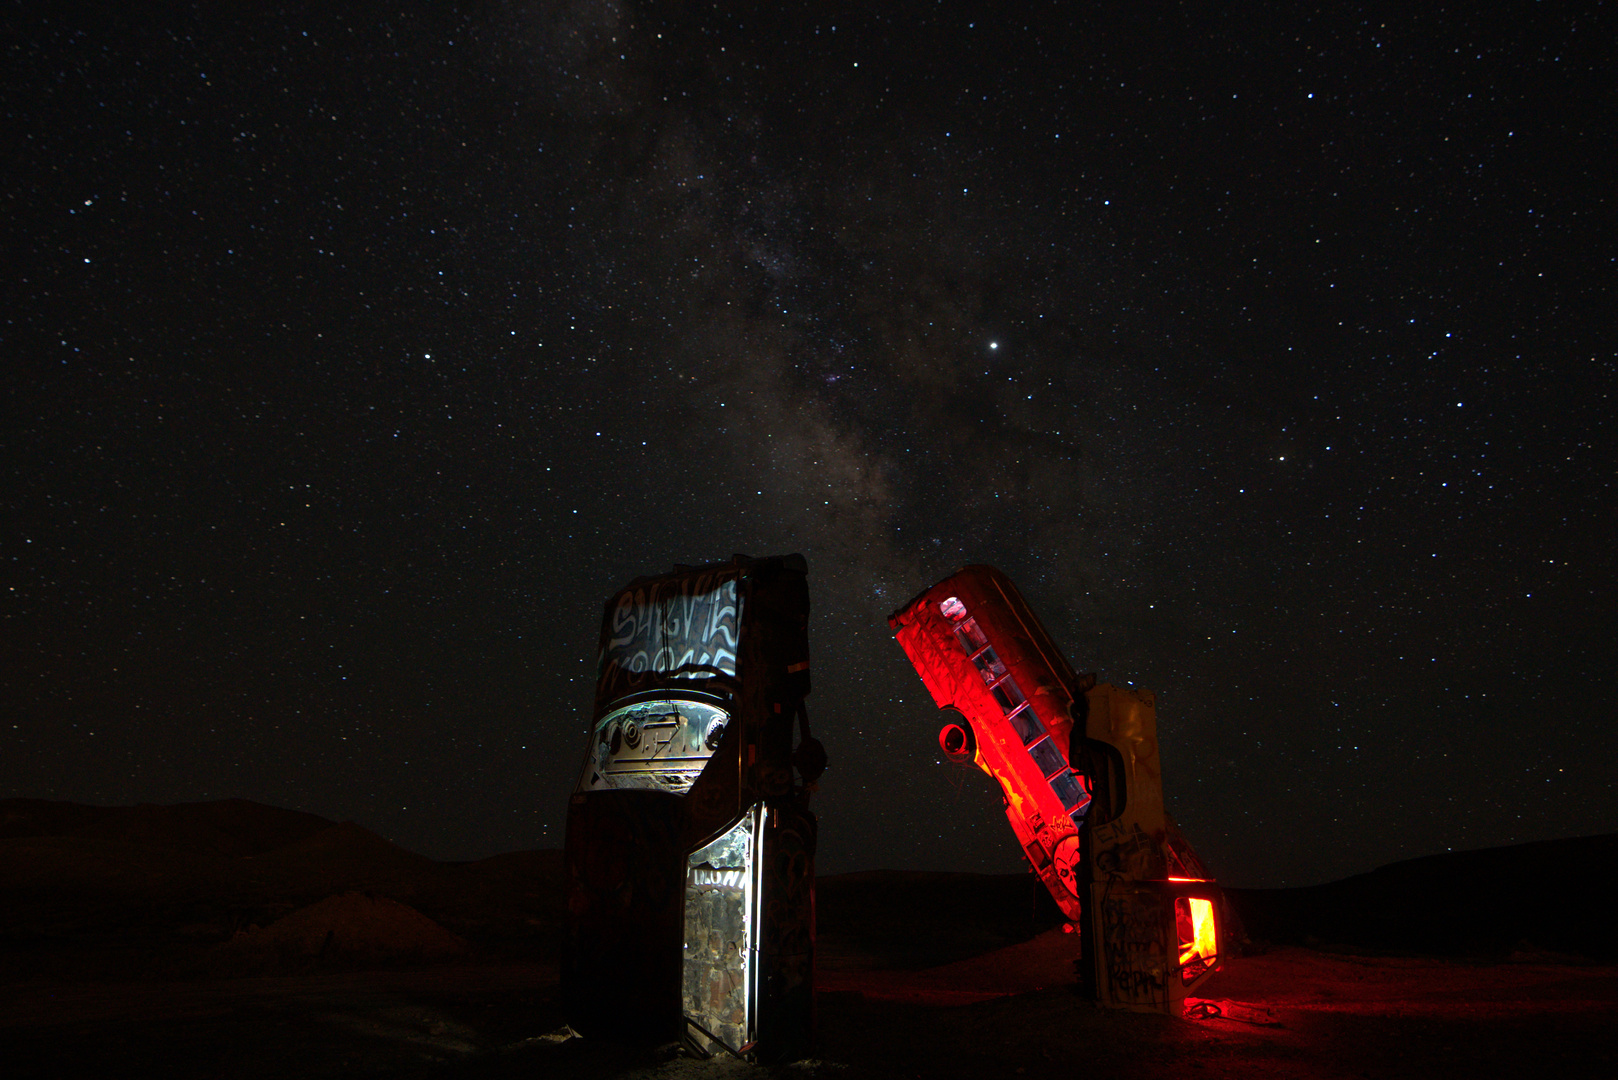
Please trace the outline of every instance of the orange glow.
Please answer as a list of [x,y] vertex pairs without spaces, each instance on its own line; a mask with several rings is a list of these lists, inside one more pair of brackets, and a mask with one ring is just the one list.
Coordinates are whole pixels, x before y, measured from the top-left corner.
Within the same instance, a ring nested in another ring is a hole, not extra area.
[[1203,882],[1209,880],[1202,878],[1180,877],[1170,876],[1167,880],[1174,882]]
[[1212,902],[1206,899],[1192,897],[1176,899],[1176,919],[1180,942],[1179,962],[1182,969],[1195,965],[1206,966],[1217,958],[1217,937]]

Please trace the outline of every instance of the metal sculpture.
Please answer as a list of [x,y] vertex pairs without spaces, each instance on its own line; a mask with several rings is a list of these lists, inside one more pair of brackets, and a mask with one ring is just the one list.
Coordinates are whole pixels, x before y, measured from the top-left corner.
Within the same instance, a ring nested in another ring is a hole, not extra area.
[[809,691],[806,563],[799,555],[757,559],[735,556],[730,562],[637,579],[608,600],[603,621],[594,711],[582,774],[569,803],[565,850],[570,928],[561,976],[571,1026],[584,1035],[657,1042],[681,1039],[695,1051],[775,1061],[807,1053],[812,1035],[813,902],[816,820],[806,804],[825,765],[825,753],[809,733],[804,701]]
[[1076,674],[1013,583],[992,566],[969,566],[922,593],[889,618],[896,637],[940,708],[951,713],[939,734],[941,750],[953,761],[973,763],[998,782],[1005,798],[1005,812],[1025,855],[1080,939],[1079,975],[1085,990],[1106,1006],[1182,1015],[1185,998],[1220,965],[1220,891],[1163,807],[1153,694],[1112,686]]

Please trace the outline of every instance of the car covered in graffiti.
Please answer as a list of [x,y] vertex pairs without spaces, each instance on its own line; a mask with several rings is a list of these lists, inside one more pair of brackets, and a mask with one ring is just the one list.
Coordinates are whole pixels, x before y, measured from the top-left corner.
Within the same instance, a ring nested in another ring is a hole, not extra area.
[[1010,582],[997,573],[964,571],[926,593],[891,619],[899,640],[937,703],[952,714],[939,733],[940,750],[953,761],[974,763],[1001,784],[1008,819],[1027,858],[1067,917],[1077,923],[1081,912],[1080,885],[1076,875],[1080,859],[1079,825],[1093,800],[1089,778],[1071,768],[1067,756],[1075,689],[1079,682],[1036,621],[1018,617],[1019,608],[1026,608]]
[[806,1054],[813,1039],[814,855],[818,825],[807,803],[826,762],[823,747],[810,736],[804,699],[810,693],[807,564],[800,555],[753,558],[737,554],[730,561],[637,578],[609,598],[603,611],[594,708],[582,768],[569,802],[565,846],[568,928],[560,972],[568,1023],[587,1038],[681,1041],[697,1054],[728,1053],[768,1063]]
[[1085,986],[1103,1005],[1179,1014],[1186,996],[1219,966],[1219,889],[1164,808],[1156,736],[1155,697],[1148,691],[1112,686],[1076,673],[1011,580],[991,566],[968,566],[920,594],[889,618],[897,639],[947,720],[939,732],[939,748],[951,761],[974,764],[1001,787],[1006,816],[1027,860],[1081,939],[1080,971]]

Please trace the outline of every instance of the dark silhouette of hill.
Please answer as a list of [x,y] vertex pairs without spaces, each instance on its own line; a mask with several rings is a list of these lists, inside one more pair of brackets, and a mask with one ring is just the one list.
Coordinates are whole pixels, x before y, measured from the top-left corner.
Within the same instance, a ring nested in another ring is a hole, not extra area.
[[208,949],[333,896],[358,893],[407,905],[478,947],[529,957],[553,955],[562,929],[560,852],[516,852],[468,863],[439,863],[403,849],[361,826],[241,800],[164,806],[110,807],[16,799],[0,801],[0,975],[29,973],[42,962],[81,972],[183,970]]
[[872,871],[818,877],[816,904],[818,934],[851,962],[904,969],[928,967],[977,955],[1026,940],[1064,921],[1062,915],[1045,889],[1032,874],[991,875],[947,872]]
[[[1618,940],[1610,932],[1611,898],[1618,883],[1618,835],[1602,835],[1430,856],[1399,862],[1337,882],[1302,888],[1274,890],[1226,889],[1247,937],[1257,943],[1296,944],[1436,956],[1500,958],[1529,949],[1609,961],[1618,959]],[[1031,876],[877,871],[820,878],[816,910],[820,931],[843,952],[897,969],[945,963],[1028,939],[1062,921],[1060,913]]]
[[371,891],[403,900],[435,885],[445,869],[443,865],[404,849],[353,822],[335,824],[271,851],[242,857],[235,864],[252,886],[285,897],[306,897],[330,895],[334,891]]
[[1618,939],[1611,934],[1612,899],[1618,880],[1618,833],[1435,855],[1403,861],[1336,882],[1302,888],[1275,890],[1227,889],[1253,940],[1279,943],[1325,945],[1439,956],[1504,957],[1524,947],[1609,961],[1618,959]]
[[[46,954],[114,952],[142,958],[207,949],[333,896],[356,892],[407,904],[478,949],[531,959],[555,956],[565,921],[562,857],[559,851],[511,852],[471,863],[439,863],[403,849],[361,826],[240,800],[167,806],[99,807],[39,800],[0,800],[0,973],[26,971],[33,959]],[[1287,890],[1227,890],[1253,940],[1440,956],[1503,957],[1524,947],[1609,961],[1618,957],[1618,941],[1605,931],[1618,860],[1618,834],[1414,858],[1338,882]],[[820,933],[842,964],[918,968],[951,962],[1027,940],[1062,921],[1054,905],[1030,876],[877,871],[821,877],[817,902]]]
[[0,839],[76,836],[204,854],[238,856],[265,853],[309,837],[336,824],[316,815],[237,799],[221,801],[167,805],[143,804],[130,807],[103,807],[35,799],[0,799]]

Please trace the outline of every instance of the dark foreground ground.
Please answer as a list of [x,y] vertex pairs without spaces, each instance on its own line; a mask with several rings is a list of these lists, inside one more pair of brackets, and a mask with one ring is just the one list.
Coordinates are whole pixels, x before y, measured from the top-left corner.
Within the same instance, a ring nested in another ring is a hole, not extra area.
[[[523,852],[458,866],[422,860],[357,827],[244,803],[98,809],[0,800],[0,1080],[29,1077],[303,1078],[648,1077],[1392,1077],[1618,1077],[1618,971],[1610,929],[1615,838],[1601,837],[1415,861],[1315,889],[1232,894],[1254,944],[1204,986],[1205,1016],[1196,1020],[1100,1011],[1072,990],[1073,942],[1029,876],[869,873],[820,880],[819,1047],[813,1059],[765,1070],[730,1059],[694,1060],[671,1048],[633,1048],[566,1036],[555,961],[563,917],[557,853]],[[633,1023],[633,987],[626,986],[626,1025]]]
[[727,1059],[698,1061],[668,1049],[629,1049],[582,1039],[557,1040],[562,1023],[554,965],[537,964],[451,965],[422,970],[158,982],[20,982],[0,989],[0,1052],[7,1077],[159,1075],[177,1078],[408,1077],[1012,1077],[1029,1076],[1212,1077],[1610,1077],[1618,1074],[1618,969],[1531,957],[1494,964],[1329,954],[1292,947],[1234,960],[1207,989],[1223,1015],[1197,1021],[1102,1011],[1074,996],[1064,977],[1070,938],[1050,932],[1026,942],[938,968],[915,970],[873,967],[868,956],[849,956],[828,940],[819,1003],[820,1043],[815,1059],[766,1070]]

